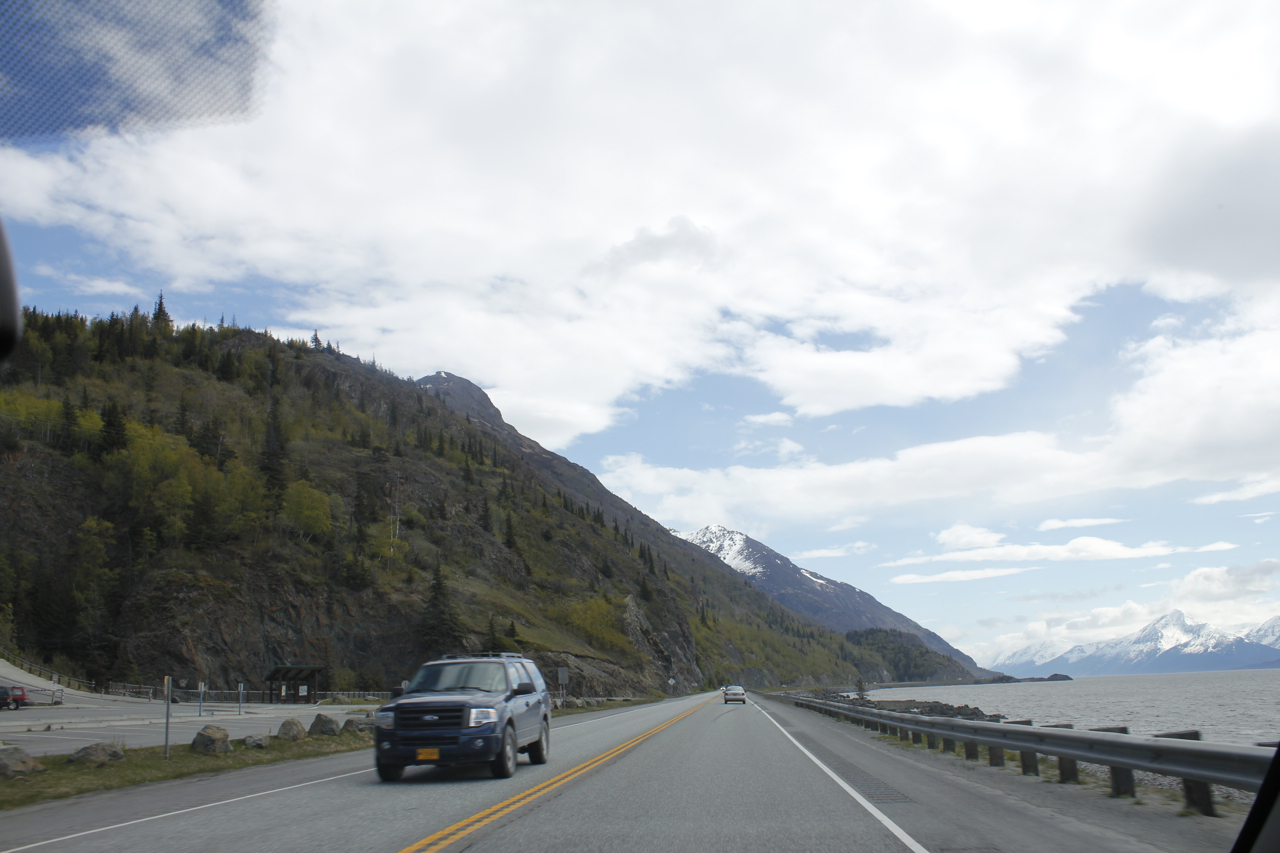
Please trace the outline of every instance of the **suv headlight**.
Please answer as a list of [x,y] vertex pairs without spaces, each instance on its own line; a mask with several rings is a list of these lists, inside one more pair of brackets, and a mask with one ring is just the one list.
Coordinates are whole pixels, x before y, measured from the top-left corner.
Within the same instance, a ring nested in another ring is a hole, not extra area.
[[390,729],[394,728],[394,711],[378,711],[375,715],[375,723],[377,727],[385,729]]
[[472,708],[470,711],[469,726],[474,727],[490,723],[496,723],[498,720],[497,711],[492,708]]

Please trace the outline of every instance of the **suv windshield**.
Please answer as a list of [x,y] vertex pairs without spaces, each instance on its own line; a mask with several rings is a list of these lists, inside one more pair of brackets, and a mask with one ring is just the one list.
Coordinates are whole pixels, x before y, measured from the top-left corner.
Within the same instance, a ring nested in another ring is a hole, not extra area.
[[406,689],[406,693],[423,692],[441,692],[455,690],[473,689],[493,693],[505,692],[507,686],[503,664],[496,662],[458,662],[452,663],[431,664],[422,667]]

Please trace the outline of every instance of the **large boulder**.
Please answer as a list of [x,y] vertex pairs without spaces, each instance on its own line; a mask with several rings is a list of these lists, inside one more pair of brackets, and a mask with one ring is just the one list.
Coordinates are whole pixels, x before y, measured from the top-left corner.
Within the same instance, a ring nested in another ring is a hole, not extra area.
[[314,736],[336,736],[340,734],[341,729],[337,721],[327,715],[321,714],[317,714],[312,723],[309,729],[309,735]]
[[24,775],[34,772],[46,771],[45,767],[35,761],[21,748],[14,746],[0,748],[0,774],[7,778],[11,778],[16,775]]
[[243,739],[243,743],[246,748],[263,749],[268,748],[270,741],[270,735],[265,734],[254,734],[246,735]]
[[191,751],[206,754],[211,754],[227,753],[233,751],[228,732],[225,728],[211,724],[207,724],[195,736],[191,744]]
[[289,718],[282,723],[276,735],[279,738],[292,741],[298,741],[307,737],[307,731],[300,721],[295,718]]
[[349,718],[343,722],[341,729],[342,732],[362,733],[367,732],[372,732],[375,727],[373,723],[366,719],[359,719]]
[[82,747],[74,752],[67,760],[68,763],[82,763],[100,765],[110,762],[117,762],[126,760],[122,748],[115,744],[99,742]]

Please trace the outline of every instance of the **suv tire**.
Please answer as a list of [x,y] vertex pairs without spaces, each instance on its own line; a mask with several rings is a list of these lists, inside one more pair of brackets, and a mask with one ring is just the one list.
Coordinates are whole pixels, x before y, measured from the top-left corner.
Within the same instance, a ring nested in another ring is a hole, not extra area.
[[495,778],[509,778],[514,775],[517,759],[517,747],[515,733],[509,725],[504,730],[501,748],[497,756],[492,760],[490,765],[492,774]]
[[405,768],[403,765],[379,762],[376,762],[376,772],[381,781],[386,782],[393,782],[398,781],[402,778]]
[[549,724],[544,720],[541,725],[539,739],[527,747],[527,751],[531,764],[541,765],[547,763],[549,757],[550,743],[550,737]]

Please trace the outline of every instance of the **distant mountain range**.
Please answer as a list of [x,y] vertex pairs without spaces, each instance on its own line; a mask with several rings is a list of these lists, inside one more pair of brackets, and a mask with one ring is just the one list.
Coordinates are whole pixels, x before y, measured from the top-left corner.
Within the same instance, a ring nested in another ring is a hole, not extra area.
[[927,648],[953,658],[972,674],[984,677],[992,674],[978,666],[972,658],[949,644],[940,636],[885,605],[865,591],[798,566],[781,554],[742,533],[716,524],[691,533],[672,530],[673,534],[690,542],[717,556],[727,565],[751,579],[753,585],[795,612],[805,615],[834,630],[842,632],[872,628],[892,629],[919,636]]
[[1174,610],[1132,634],[1108,641],[1073,646],[1061,640],[1049,640],[1028,646],[1000,657],[990,667],[1016,677],[1046,676],[1055,672],[1073,676],[1111,675],[1230,670],[1235,669],[1280,667],[1280,616],[1274,617],[1241,635],[1223,630],[1207,623],[1193,621],[1180,611]]

